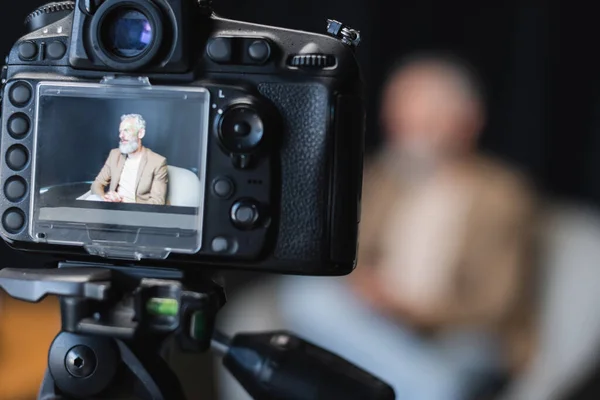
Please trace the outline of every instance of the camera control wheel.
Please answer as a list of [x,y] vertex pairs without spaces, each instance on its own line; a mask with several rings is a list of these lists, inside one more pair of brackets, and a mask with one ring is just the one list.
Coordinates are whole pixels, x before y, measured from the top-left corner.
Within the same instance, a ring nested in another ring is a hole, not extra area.
[[229,150],[235,153],[253,152],[262,142],[264,135],[264,124],[257,110],[253,106],[243,104],[241,105],[236,105],[232,107],[224,113],[220,123],[219,135],[224,146]]
[[236,167],[242,169],[246,169],[250,167],[252,156],[261,146],[265,138],[265,124],[258,110],[253,106],[249,104],[237,104],[232,106],[223,113],[218,125],[218,132],[220,141],[225,150],[230,154]]

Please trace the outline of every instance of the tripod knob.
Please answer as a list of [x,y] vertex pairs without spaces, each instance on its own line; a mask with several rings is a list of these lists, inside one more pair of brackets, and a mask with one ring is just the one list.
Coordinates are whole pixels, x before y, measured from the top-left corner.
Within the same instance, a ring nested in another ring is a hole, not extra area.
[[48,360],[48,369],[56,387],[63,393],[74,398],[88,398],[96,396],[110,386],[114,378],[120,362],[119,352],[111,339],[107,338],[78,335],[66,332],[62,332],[57,335],[50,348]]

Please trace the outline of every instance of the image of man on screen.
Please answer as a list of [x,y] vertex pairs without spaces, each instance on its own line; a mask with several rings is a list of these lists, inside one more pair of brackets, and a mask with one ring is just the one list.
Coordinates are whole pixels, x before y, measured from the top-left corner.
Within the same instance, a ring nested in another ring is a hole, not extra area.
[[115,203],[129,203],[155,205],[166,205],[168,170],[166,158],[155,153],[142,145],[142,141],[146,134],[146,122],[142,116],[138,114],[122,115],[119,131],[119,148],[112,150],[104,166],[93,183],[91,189],[92,198],[87,200],[94,200]]

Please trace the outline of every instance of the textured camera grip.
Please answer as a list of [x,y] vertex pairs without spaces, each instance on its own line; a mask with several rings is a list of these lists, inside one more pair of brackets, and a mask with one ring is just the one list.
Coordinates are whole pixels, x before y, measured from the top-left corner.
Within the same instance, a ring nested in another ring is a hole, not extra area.
[[274,253],[275,257],[282,260],[312,261],[321,259],[325,242],[326,204],[328,193],[327,155],[328,151],[329,93],[326,87],[318,84],[274,84],[267,83],[258,85],[260,93],[273,102],[280,112],[284,125],[281,141],[281,178],[282,182],[280,223],[277,243]]

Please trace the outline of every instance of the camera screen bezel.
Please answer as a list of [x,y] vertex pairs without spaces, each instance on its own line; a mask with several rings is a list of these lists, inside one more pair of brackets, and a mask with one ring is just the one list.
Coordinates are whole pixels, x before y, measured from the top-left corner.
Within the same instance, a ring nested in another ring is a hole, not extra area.
[[[148,252],[152,254],[161,254],[161,258],[167,253],[190,254],[196,254],[202,250],[203,237],[205,233],[205,217],[208,174],[207,170],[208,160],[208,149],[211,131],[210,117],[211,109],[211,93],[207,88],[201,87],[166,86],[123,86],[100,83],[75,82],[42,81],[36,84],[35,115],[35,122],[33,128],[33,140],[31,162],[31,195],[29,201],[29,221],[27,232],[32,242],[83,247],[89,248],[95,246],[94,239],[90,239],[88,244],[72,238],[79,236],[74,233],[71,238],[67,238],[63,241],[50,240],[45,237],[37,237],[36,230],[36,224],[42,224],[46,222],[39,219],[40,213],[40,194],[41,184],[38,180],[40,164],[43,160],[38,159],[39,138],[40,124],[44,122],[40,120],[40,104],[45,92],[49,90],[73,90],[83,93],[89,98],[96,97],[110,99],[112,94],[122,96],[127,92],[131,97],[146,95],[152,92],[155,97],[158,93],[179,96],[192,94],[198,97],[204,106],[198,110],[201,125],[199,133],[200,141],[199,165],[204,167],[199,172],[201,192],[199,196],[201,201],[194,214],[184,213],[182,208],[175,210],[172,206],[160,213],[155,207],[148,206],[148,210],[103,210],[108,213],[132,213],[138,215],[148,212],[168,215],[180,213],[196,220],[194,231],[195,239],[191,239],[190,228],[180,228],[182,236],[189,235],[187,246],[178,247],[179,243],[173,240],[176,229],[160,227],[144,226],[148,234],[158,238],[164,232],[165,243],[170,243],[160,250],[156,247],[140,246],[139,243],[125,246],[136,252]],[[96,232],[114,232],[117,236],[120,230],[123,234],[137,228],[130,225],[124,224],[120,227],[113,224],[97,224],[91,222],[81,228],[76,228],[82,231],[86,229]],[[57,231],[69,234],[69,229],[65,225],[78,223],[75,221],[69,222],[65,220],[56,226]],[[86,94],[95,90],[99,93],[96,96]],[[94,205],[90,204],[89,210],[95,209]],[[192,247],[191,240],[195,240]],[[83,206],[82,210],[89,209]],[[149,256],[144,258],[154,258]]]

